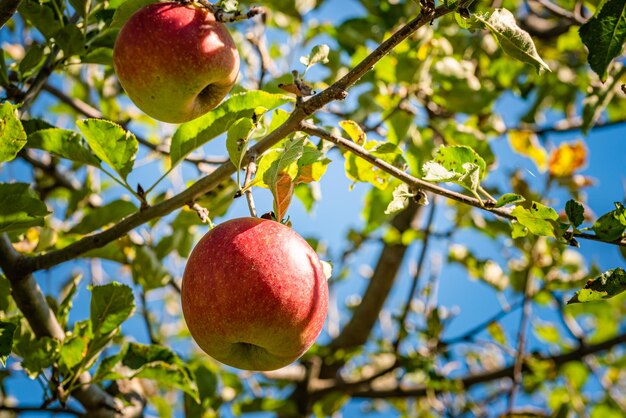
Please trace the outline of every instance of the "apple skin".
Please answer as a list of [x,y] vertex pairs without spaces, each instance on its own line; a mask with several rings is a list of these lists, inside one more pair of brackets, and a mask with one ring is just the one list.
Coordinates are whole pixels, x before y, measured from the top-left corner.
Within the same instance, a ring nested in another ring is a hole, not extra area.
[[234,41],[224,25],[215,21],[214,15],[204,8],[170,2],[147,5],[135,12],[120,30],[114,46],[113,57],[115,71],[122,86],[131,100],[145,113],[158,120],[173,123],[182,123],[196,118],[215,108],[230,91],[238,76],[240,63],[239,56]]
[[275,370],[291,363],[304,354],[315,341],[321,330],[327,314],[328,300],[327,280],[318,256],[305,240],[290,228],[274,221],[257,218],[239,218],[222,223],[207,233],[194,248],[188,260],[183,277],[181,298],[184,317],[193,338],[206,353],[222,363],[241,369],[261,371]]

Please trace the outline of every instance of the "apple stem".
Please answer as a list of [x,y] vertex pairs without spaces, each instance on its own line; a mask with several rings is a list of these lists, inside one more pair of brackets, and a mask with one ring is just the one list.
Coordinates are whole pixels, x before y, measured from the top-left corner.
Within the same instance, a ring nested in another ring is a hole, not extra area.
[[257,217],[257,214],[251,188],[249,185],[256,170],[256,163],[255,165],[256,156],[251,154],[249,162],[246,169],[246,175],[243,188],[246,197],[251,217]]

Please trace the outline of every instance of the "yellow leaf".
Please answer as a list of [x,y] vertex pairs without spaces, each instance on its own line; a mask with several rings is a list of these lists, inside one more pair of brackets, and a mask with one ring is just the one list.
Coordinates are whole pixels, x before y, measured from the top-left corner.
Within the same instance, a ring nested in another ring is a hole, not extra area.
[[551,153],[549,164],[549,170],[551,175],[555,177],[566,177],[571,175],[580,168],[585,165],[587,157],[587,149],[581,140],[574,143],[563,143]]
[[512,149],[516,152],[531,159],[540,171],[545,171],[547,167],[547,152],[539,142],[536,134],[531,131],[519,131],[513,130],[509,132],[509,139]]
[[351,120],[344,120],[339,122],[339,124],[343,130],[347,133],[354,142],[359,145],[363,145],[366,141],[366,134],[357,123]]

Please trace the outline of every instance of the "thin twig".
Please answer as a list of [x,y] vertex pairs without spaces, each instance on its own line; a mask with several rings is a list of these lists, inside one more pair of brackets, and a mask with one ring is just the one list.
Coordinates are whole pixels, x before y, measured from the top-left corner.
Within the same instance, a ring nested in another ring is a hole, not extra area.
[[[530,259],[525,278],[525,286],[523,300],[522,311],[517,338],[517,347],[515,360],[513,368],[513,381],[510,389],[507,408],[509,415],[513,412],[516,395],[522,380],[522,372],[524,363],[526,338],[528,329],[528,324],[532,311],[532,297],[534,290],[534,284],[532,272],[532,261]],[[529,253],[531,258],[534,251],[534,244]]]
[[580,25],[586,23],[586,19],[581,19],[575,12],[567,10],[549,0],[534,0],[542,5],[545,9],[549,11],[556,16],[564,18],[568,20],[572,23]]
[[43,161],[37,158],[31,151],[23,149],[19,152],[19,156],[34,167],[41,170],[52,177],[57,185],[63,188],[73,191],[80,190],[81,187],[77,180],[64,173],[60,172],[57,165],[50,162]]
[[555,304],[556,304],[560,319],[565,328],[570,334],[573,338],[577,340],[579,345],[585,345],[585,335],[583,330],[577,322],[573,316],[565,311],[565,305],[562,299],[558,297],[554,292],[551,292],[551,295]]
[[160,344],[161,342],[160,340],[154,332],[152,324],[150,320],[150,312],[148,308],[145,292],[143,289],[140,293],[140,297],[142,304],[142,315],[151,344]]
[[[530,131],[540,136],[551,133],[563,133],[577,131],[582,128],[582,120],[579,118],[574,118],[572,119],[564,119],[548,126],[540,127],[529,125],[525,125],[508,128],[507,127],[506,132],[517,131]],[[593,126],[592,130],[598,130],[608,128],[626,123],[626,118],[618,119],[599,122]]]
[[601,376],[601,370],[596,359],[593,357],[585,359],[584,363],[588,369],[602,387],[609,398],[622,412],[626,417],[626,403],[624,399],[623,393],[621,393],[618,385],[613,384],[609,381],[607,381],[606,376]]
[[[236,168],[229,162],[225,162],[208,175],[200,179],[187,189],[171,198],[129,216],[123,219],[108,229],[85,237],[58,250],[35,256],[22,256],[19,265],[23,272],[32,272],[51,267],[72,259],[90,250],[101,247],[117,239],[131,230],[155,218],[164,216],[185,205],[213,189],[232,175]],[[451,9],[443,5],[433,10],[425,10],[417,17],[401,28],[380,45],[342,78],[321,92],[298,105],[285,122],[258,142],[248,152],[259,155],[291,133],[297,131],[304,119],[334,100],[344,99],[347,95],[346,89],[353,85],[396,46],[420,28],[436,18],[453,12],[457,6],[462,7],[470,4],[472,0],[464,0]]]
[[25,93],[20,110],[21,112],[25,112],[37,97],[47,82],[49,77],[60,62],[55,62],[56,58],[60,51],[59,46],[54,46],[46,59],[45,63],[38,72],[35,78]]
[[252,217],[257,217],[257,214],[251,188],[252,187],[248,187],[251,181],[253,176],[256,172],[256,163],[255,165],[256,155],[250,155],[248,164],[246,170],[246,176],[244,182],[243,189],[245,190],[244,194],[245,194],[249,210]]
[[[461,203],[486,211],[503,218],[512,220],[516,218],[511,214],[511,210],[507,208],[497,208],[485,205],[485,203],[479,200],[425,181],[417,178],[390,164],[380,158],[374,156],[362,147],[351,141],[337,135],[331,133],[308,122],[301,122],[300,127],[301,131],[306,133],[329,141],[347,150],[369,162],[387,173],[413,187],[436,194]],[[576,232],[570,235],[578,238],[626,247],[626,238],[621,238],[614,241],[606,241],[593,234]]]
[[407,298],[402,313],[398,319],[399,328],[397,337],[393,344],[393,348],[396,354],[403,339],[407,334],[405,325],[406,319],[410,311],[411,302],[415,296],[421,274],[424,267],[429,246],[431,232],[435,214],[436,212],[436,200],[433,199],[424,229],[425,229],[424,236],[418,258],[416,268],[410,288],[407,294]]
[[[411,388],[403,388],[397,385],[390,388],[371,389],[352,391],[349,385],[342,386],[341,389],[352,396],[358,398],[370,398],[375,399],[415,397],[416,398],[427,396],[428,394],[449,392],[457,389],[441,388],[435,388],[424,386],[419,386]],[[537,356],[537,360],[543,360],[550,361],[557,369],[567,363],[573,361],[578,361],[584,358],[626,343],[626,332],[612,338],[596,344],[584,346],[569,352],[559,354],[550,356]],[[466,391],[472,387],[479,384],[491,382],[506,378],[512,378],[514,371],[514,366],[510,366],[482,373],[471,374],[455,380],[459,386],[449,386],[452,387],[461,387]]]
[[499,321],[518,308],[522,306],[523,299],[521,299],[516,302],[501,310],[486,320],[478,324],[462,334],[456,337],[451,338],[447,340],[441,341],[440,346],[449,346],[463,342],[470,342],[474,336],[487,328],[491,324]]
[[266,75],[269,74],[272,78],[276,78],[278,74],[275,64],[268,51],[264,31],[264,25],[258,24],[259,29],[254,33],[250,33],[245,37],[259,56],[259,74],[257,82],[258,89],[262,89]]

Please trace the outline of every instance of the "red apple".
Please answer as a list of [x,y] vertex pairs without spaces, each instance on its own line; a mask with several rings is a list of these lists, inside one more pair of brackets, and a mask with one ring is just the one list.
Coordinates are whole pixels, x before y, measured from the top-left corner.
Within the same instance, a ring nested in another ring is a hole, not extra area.
[[204,351],[222,363],[242,369],[263,371],[281,368],[296,360],[307,351],[320,333],[327,313],[328,297],[327,281],[319,257],[303,238],[290,228],[274,221],[256,218],[240,218],[223,223],[207,233],[194,248],[187,262],[182,283],[182,307],[185,320],[193,338]]
[[114,46],[113,57],[115,70],[122,86],[132,101],[143,111],[154,118],[165,122],[182,123],[199,117],[217,106],[231,89],[238,75],[240,60],[234,41],[223,24],[215,21],[213,14],[203,7],[172,2],[150,4],[136,11],[120,30]]

